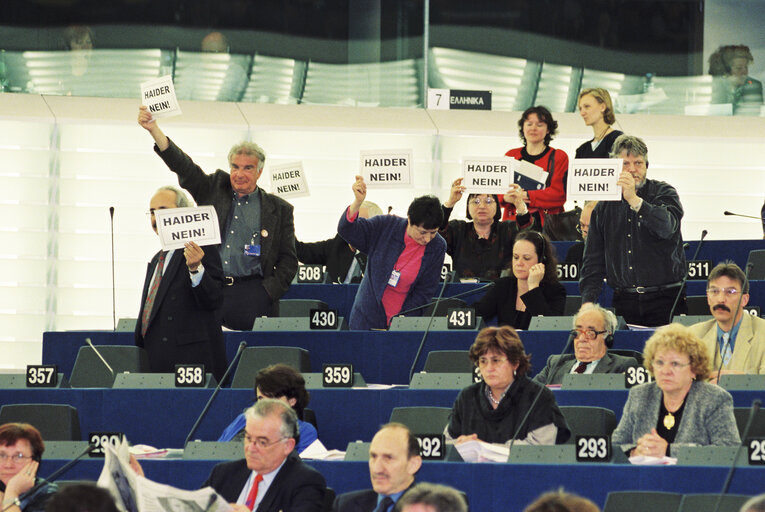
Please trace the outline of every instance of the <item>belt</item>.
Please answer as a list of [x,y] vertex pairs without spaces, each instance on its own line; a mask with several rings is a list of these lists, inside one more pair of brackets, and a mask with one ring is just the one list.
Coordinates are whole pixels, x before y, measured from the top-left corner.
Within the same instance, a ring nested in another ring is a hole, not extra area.
[[652,293],[674,288],[681,286],[684,283],[683,282],[678,282],[666,285],[652,286],[642,286],[627,288],[619,288],[615,289],[615,292],[620,293],[635,293],[639,294]]
[[262,277],[257,275],[250,275],[248,276],[224,276],[224,284],[228,286],[232,286],[237,283],[243,282],[256,279],[262,279]]

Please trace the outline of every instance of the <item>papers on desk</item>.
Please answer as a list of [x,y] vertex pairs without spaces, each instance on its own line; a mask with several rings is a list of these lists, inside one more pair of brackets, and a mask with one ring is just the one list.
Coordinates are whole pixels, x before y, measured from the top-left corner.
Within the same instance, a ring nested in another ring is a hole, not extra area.
[[183,453],[183,449],[159,449],[149,445],[138,444],[129,447],[129,453],[137,459],[169,458],[177,457],[181,457]]
[[105,456],[104,466],[97,482],[98,486],[107,489],[113,497],[119,510],[123,512],[174,512],[181,510],[204,512],[229,512],[231,508],[226,500],[209,487],[194,491],[181,490],[168,485],[157,483],[137,474],[129,464],[130,455],[127,441],[123,438],[121,444],[116,446],[109,444],[104,445]]
[[456,449],[465,462],[498,462],[502,463],[507,462],[509,455],[509,448],[506,446],[495,445],[481,441],[474,440],[455,445]]
[[327,450],[321,441],[317,439],[313,442],[300,453],[300,457],[303,459],[328,460],[344,460],[345,452],[338,450]]
[[643,456],[633,456],[629,458],[630,463],[634,465],[676,465],[677,461],[677,458],[674,458],[665,456],[661,457]]

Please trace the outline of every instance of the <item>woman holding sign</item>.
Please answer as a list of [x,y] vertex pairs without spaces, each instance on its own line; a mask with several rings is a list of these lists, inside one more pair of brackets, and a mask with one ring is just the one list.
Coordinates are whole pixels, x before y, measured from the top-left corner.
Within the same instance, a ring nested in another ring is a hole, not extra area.
[[733,446],[741,444],[733,411],[733,401],[730,394],[718,386],[705,382],[711,371],[709,356],[701,340],[686,327],[679,324],[672,324],[658,329],[646,343],[644,351],[644,365],[656,380],[631,388],[619,424],[612,435],[612,444],[619,445],[629,456],[646,456],[657,457],[672,456],[672,447],[686,445],[714,445]]
[[616,138],[624,132],[614,130],[612,126],[616,121],[612,101],[610,95],[606,89],[598,88],[589,88],[580,91],[578,103],[579,112],[586,125],[591,127],[593,131],[593,138],[578,147],[575,154],[575,158],[610,158],[611,149]]
[[[440,201],[434,196],[417,197],[409,206],[406,219],[391,215],[379,215],[369,219],[359,218],[358,211],[366,196],[367,187],[362,176],[357,176],[353,186],[354,200],[342,215],[338,225],[338,232],[346,242],[368,255],[367,268],[352,306],[349,323],[351,329],[386,329],[390,324],[392,317],[402,312],[428,305],[437,289],[446,249],[446,242],[438,233],[443,217]],[[422,314],[421,310],[412,312]]]
[[[519,134],[524,146],[509,150],[505,156],[534,164],[549,174],[542,188],[525,190],[519,184],[514,184],[511,190],[520,192],[531,213],[538,221],[541,227],[544,222],[544,214],[555,214],[563,212],[563,206],[566,200],[566,175],[568,167],[568,156],[564,151],[554,149],[549,145],[558,128],[558,124],[545,106],[536,106],[526,109],[518,122]],[[516,220],[516,207],[508,193],[499,200],[504,209],[503,220]]]
[[458,444],[475,440],[488,443],[507,444],[515,437],[517,444],[551,445],[566,442],[570,436],[570,431],[551,391],[527,376],[530,366],[530,356],[525,353],[523,345],[515,330],[506,326],[485,328],[479,332],[469,352],[470,359],[478,368],[483,380],[462,390],[455,401],[448,425],[445,430],[446,438]]
[[532,317],[540,315],[551,316],[563,315],[566,299],[566,290],[558,281],[554,247],[545,235],[533,230],[525,230],[516,234],[512,255],[512,275],[495,280],[495,285],[474,305],[476,313],[488,321],[496,317],[498,325],[510,325],[517,329],[528,329]]
[[502,270],[509,265],[512,255],[512,248],[515,237],[519,230],[530,228],[533,220],[519,192],[512,192],[511,197],[518,213],[515,221],[499,221],[500,211],[496,196],[488,194],[468,194],[467,217],[471,221],[455,220],[448,221],[453,208],[462,197],[466,187],[462,186],[463,178],[458,178],[452,185],[449,199],[443,203],[444,223],[439,232],[447,242],[447,252],[452,258],[454,270],[459,277],[484,279],[489,280],[498,278]]

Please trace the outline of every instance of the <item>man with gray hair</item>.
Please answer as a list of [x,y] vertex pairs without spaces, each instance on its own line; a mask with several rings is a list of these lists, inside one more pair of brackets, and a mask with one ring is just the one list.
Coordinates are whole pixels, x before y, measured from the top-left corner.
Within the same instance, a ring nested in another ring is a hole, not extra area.
[[250,330],[256,317],[275,313],[280,298],[286,292],[297,269],[294,230],[293,207],[280,197],[267,193],[256,185],[263,170],[266,155],[261,148],[252,142],[242,142],[232,147],[228,156],[230,172],[219,170],[209,176],[164,134],[146,107],[140,106],[137,123],[149,132],[155,142],[155,150],[172,172],[177,174],[180,185],[189,192],[199,205],[214,205],[219,220],[222,240],[220,251],[224,275],[224,299],[222,313],[222,324],[232,329]]
[[687,313],[685,291],[680,288],[687,269],[681,232],[682,206],[675,188],[664,182],[646,179],[648,165],[647,146],[639,137],[621,134],[614,143],[610,157],[623,159],[623,169],[616,182],[622,188],[622,198],[618,201],[600,201],[593,210],[587,238],[579,284],[583,303],[593,303],[597,301],[602,289],[604,277],[614,291],[613,302],[617,315],[623,316],[627,323],[648,326],[657,326],[669,323],[670,310],[679,293],[680,297],[675,313]]
[[420,483],[408,490],[397,503],[394,512],[467,512],[468,508],[464,495],[455,489],[445,485],[426,483]]
[[[327,279],[330,283],[359,283],[363,277],[366,265],[366,254],[362,253],[346,242],[340,235],[336,234],[334,238],[316,242],[306,243],[296,240],[297,257],[302,263],[326,265]],[[376,203],[369,201],[364,201],[359,208],[359,217],[367,219],[382,214],[382,210]]]
[[[148,265],[144,283],[139,313],[134,336],[136,345],[147,350],[151,372],[174,373],[176,364],[205,364],[205,370],[220,380],[226,368],[224,340],[218,316],[218,311],[223,301],[223,280],[220,256],[216,246],[202,248],[194,242],[187,242],[184,248],[157,252]],[[184,192],[176,187],[166,186],[157,190],[150,202],[151,227],[157,232],[155,210],[191,206]]]
[[217,464],[202,487],[210,486],[228,501],[235,512],[264,512],[280,510],[295,512],[320,512],[326,491],[326,481],[320,473],[303,462],[294,450],[299,434],[297,415],[290,405],[278,399],[261,399],[245,411],[246,422],[244,444],[244,459]]
[[534,380],[543,384],[561,384],[565,375],[570,374],[616,373],[624,373],[628,367],[638,367],[638,362],[632,357],[609,353],[607,349],[613,346],[614,335],[617,325],[617,319],[613,313],[596,304],[589,304],[582,307],[574,318],[572,334],[574,338],[574,354],[554,355],[549,357],[546,365]]

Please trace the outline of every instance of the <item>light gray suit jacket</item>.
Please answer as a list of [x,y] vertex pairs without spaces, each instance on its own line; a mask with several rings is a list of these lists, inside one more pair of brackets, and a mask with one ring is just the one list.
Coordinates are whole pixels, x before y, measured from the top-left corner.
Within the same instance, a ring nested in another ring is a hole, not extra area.
[[[566,354],[564,355],[553,355],[549,357],[546,365],[539,374],[534,377],[534,380],[542,384],[561,384],[564,376],[570,373],[576,361],[574,354]],[[638,363],[633,357],[629,357],[613,354],[607,352],[594,369],[592,373],[624,373],[628,367],[637,367]],[[552,375],[549,381],[545,380],[557,363],[561,360],[560,364]]]
[[[704,382],[694,381],[686,398],[685,406],[674,441],[670,446],[670,451],[676,445],[705,445],[734,446],[741,443],[733,411],[733,401],[730,393],[720,387]],[[657,426],[659,409],[663,394],[654,381],[631,388],[619,424],[612,434],[612,442],[614,446],[621,445],[622,450],[626,452],[635,447],[639,438],[648,433]]]

